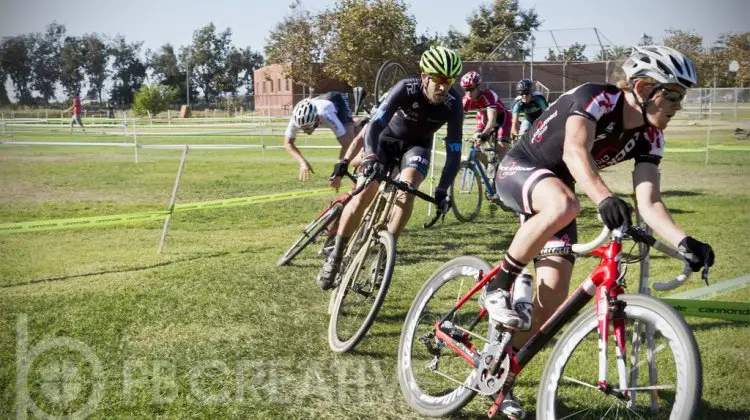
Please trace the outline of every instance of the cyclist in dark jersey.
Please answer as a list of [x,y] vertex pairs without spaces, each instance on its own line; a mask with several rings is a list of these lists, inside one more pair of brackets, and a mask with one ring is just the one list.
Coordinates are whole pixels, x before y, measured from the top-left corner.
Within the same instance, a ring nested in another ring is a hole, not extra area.
[[[451,86],[462,69],[461,59],[456,52],[442,47],[432,47],[423,53],[420,61],[421,77],[403,79],[394,86],[381,103],[371,119],[365,134],[363,156],[360,168],[366,175],[399,163],[399,178],[417,188],[427,175],[434,133],[447,122],[446,161],[435,194],[440,208],[444,208],[447,195],[446,191],[459,169],[464,115],[460,97]],[[367,207],[378,191],[378,182],[371,182],[363,191],[352,199],[343,210],[333,249],[326,259],[318,278],[318,285],[324,290],[331,287],[339,268],[344,246],[356,229]],[[397,238],[410,217],[414,200],[412,195],[400,191],[387,229]],[[347,168],[345,163],[338,167],[342,171]]]
[[[615,85],[588,83],[567,92],[548,108],[502,161],[496,176],[499,198],[509,207],[521,214],[523,221],[502,261],[502,270],[488,285],[482,300],[492,321],[512,326],[524,323],[509,302],[509,290],[518,274],[534,258],[538,291],[534,298],[532,330],[514,337],[516,346],[524,343],[549,317],[566,298],[574,261],[573,257],[545,256],[545,252],[577,242],[575,220],[580,210],[580,204],[574,192],[574,182],[595,202],[605,226],[614,229],[631,222],[631,208],[607,187],[598,172],[602,168],[630,159],[635,160],[634,185],[639,213],[655,232],[691,259],[693,272],[713,264],[714,256],[711,246],[687,235],[674,221],[661,199],[658,168],[665,146],[662,131],[681,107],[686,90],[698,82],[692,61],[672,48],[658,46],[635,47],[623,66],[627,79]],[[504,413],[519,413],[520,407],[510,396],[501,407]]]
[[[532,82],[528,79],[523,79],[518,82],[517,87],[518,96],[512,107],[512,111],[511,136],[514,138],[523,135],[534,122],[549,106],[548,102],[544,96],[539,93],[532,93]],[[522,120],[520,114],[525,114]]]

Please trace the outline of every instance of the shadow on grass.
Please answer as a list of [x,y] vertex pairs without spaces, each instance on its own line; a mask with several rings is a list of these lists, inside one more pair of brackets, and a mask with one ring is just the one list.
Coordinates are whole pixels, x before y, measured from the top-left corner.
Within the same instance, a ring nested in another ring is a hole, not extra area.
[[694,418],[697,420],[711,420],[715,419],[730,420],[745,420],[750,418],[750,412],[746,411],[739,411],[717,407],[713,407],[704,400],[700,401],[698,412]]
[[128,267],[85,273],[74,274],[28,280],[23,282],[17,282],[0,286],[0,288],[8,288],[48,282],[63,281],[72,279],[89,277],[108,274],[136,272],[187,262],[197,261],[196,260],[220,257],[231,254],[227,251],[213,253],[196,255],[189,257],[176,259],[143,266]]

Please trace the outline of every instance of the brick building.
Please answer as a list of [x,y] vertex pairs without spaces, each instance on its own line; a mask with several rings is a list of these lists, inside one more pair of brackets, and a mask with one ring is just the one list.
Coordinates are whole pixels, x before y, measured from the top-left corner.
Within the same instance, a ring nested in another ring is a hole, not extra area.
[[[291,79],[284,76],[282,65],[278,64],[273,64],[254,70],[254,77],[255,84],[254,97],[255,109],[263,115],[278,116],[289,116],[295,104],[305,97],[309,96],[310,92],[308,88],[295,82]],[[313,96],[331,91],[337,91],[345,93],[351,93],[351,87],[344,82],[329,78],[322,78],[313,88]]]

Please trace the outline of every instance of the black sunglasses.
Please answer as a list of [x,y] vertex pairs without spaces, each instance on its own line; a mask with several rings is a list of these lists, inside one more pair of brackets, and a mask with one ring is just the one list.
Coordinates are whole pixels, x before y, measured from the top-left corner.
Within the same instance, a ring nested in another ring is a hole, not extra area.
[[658,88],[663,94],[664,99],[674,103],[680,103],[685,98],[686,92],[685,93],[675,90],[669,89],[663,86],[659,86]]

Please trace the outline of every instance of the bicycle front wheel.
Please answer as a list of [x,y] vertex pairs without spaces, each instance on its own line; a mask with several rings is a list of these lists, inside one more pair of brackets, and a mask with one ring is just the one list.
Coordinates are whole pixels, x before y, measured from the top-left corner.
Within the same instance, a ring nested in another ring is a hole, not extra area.
[[387,60],[380,67],[376,76],[374,93],[376,102],[379,105],[382,100],[384,95],[399,81],[407,77],[407,73],[401,64],[394,60]]
[[691,331],[681,316],[665,303],[645,295],[620,295],[619,300],[625,302],[624,317],[629,352],[619,361],[625,365],[618,371],[618,358],[615,351],[615,339],[608,340],[607,381],[614,391],[607,394],[597,389],[598,371],[599,338],[595,308],[591,307],[577,318],[560,338],[552,352],[540,382],[537,403],[537,419],[565,418],[588,419],[612,418],[617,419],[641,418],[658,419],[692,419],[699,404],[702,390],[702,366],[696,343]]
[[317,238],[330,223],[338,218],[344,206],[340,203],[336,203],[321,214],[309,224],[305,228],[302,233],[287,251],[277,261],[277,266],[282,266],[287,264],[307,246],[317,239]]
[[372,324],[384,300],[389,287],[395,263],[395,240],[392,234],[385,230],[380,230],[376,237],[368,241],[368,245],[361,248],[345,269],[340,283],[337,289],[330,320],[328,334],[330,348],[336,352],[345,352],[354,348],[364,337]]
[[480,176],[471,166],[467,160],[461,163],[460,169],[451,186],[450,191],[450,196],[453,212],[457,219],[462,222],[469,222],[475,219],[480,212],[483,194],[482,183]]
[[[478,280],[480,271],[487,273],[492,267],[479,257],[463,256],[451,260],[438,269],[427,281],[417,295],[407,315],[399,342],[397,371],[401,391],[408,403],[421,414],[432,416],[445,416],[460,410],[474,397],[478,376],[478,371],[436,335],[436,323],[455,307],[459,300],[471,290]],[[473,335],[467,337],[460,345],[467,349],[479,351],[484,345],[479,338],[475,346],[471,342],[476,337],[489,337],[488,322],[478,316],[482,309],[477,299],[470,299],[443,325],[451,324],[451,332],[471,331]]]

